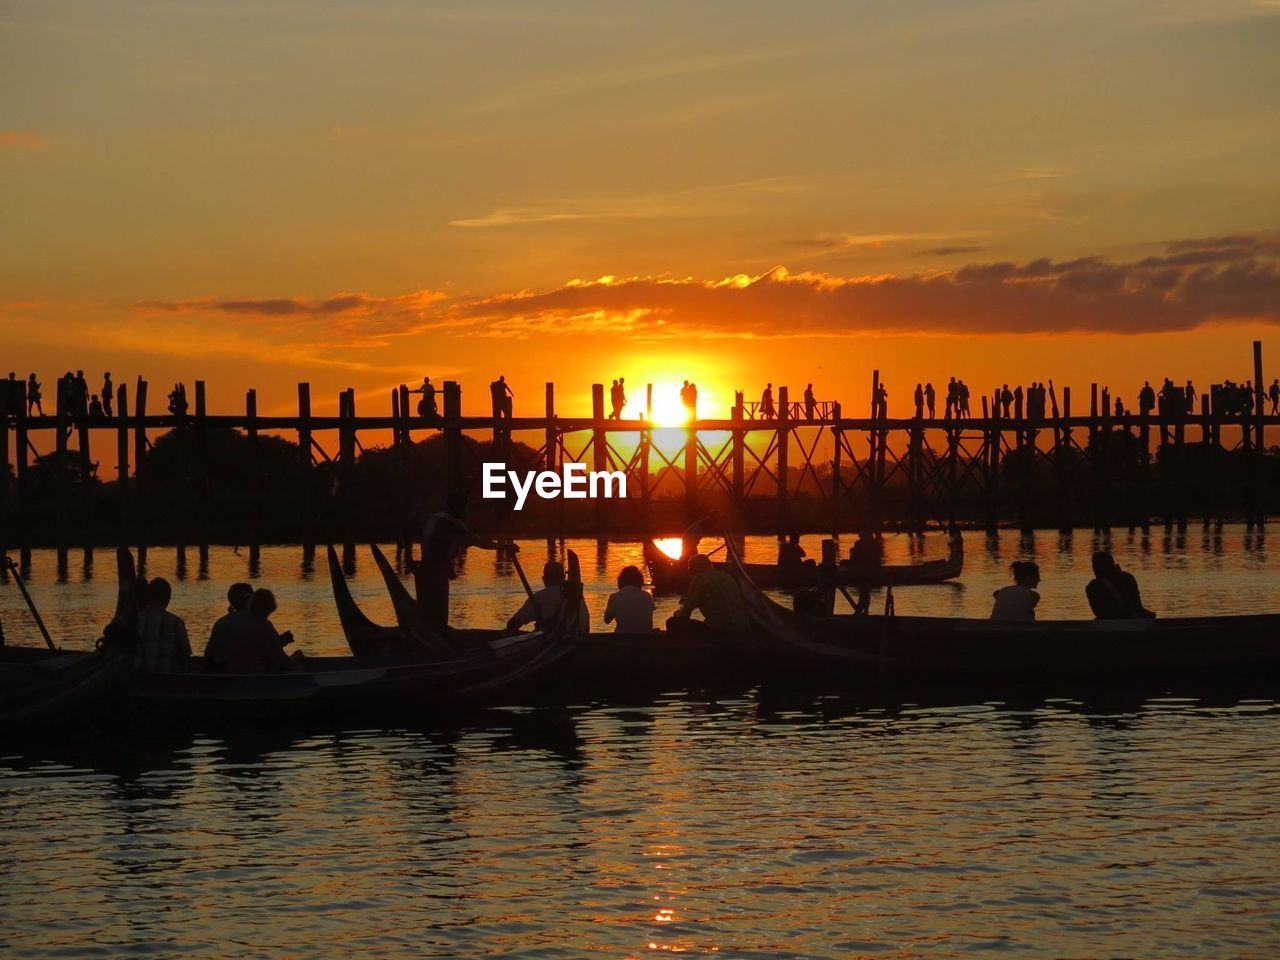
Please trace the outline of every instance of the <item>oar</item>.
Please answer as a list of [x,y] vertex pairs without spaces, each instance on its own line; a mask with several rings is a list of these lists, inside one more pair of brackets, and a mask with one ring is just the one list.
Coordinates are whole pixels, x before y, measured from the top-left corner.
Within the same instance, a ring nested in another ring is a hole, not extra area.
[[510,552],[510,557],[521,582],[528,597],[533,600],[534,595],[529,582],[519,560],[518,552]]
[[56,651],[57,649],[41,617],[35,604],[26,588],[24,581],[16,564],[10,559],[9,566],[15,581],[50,651]]

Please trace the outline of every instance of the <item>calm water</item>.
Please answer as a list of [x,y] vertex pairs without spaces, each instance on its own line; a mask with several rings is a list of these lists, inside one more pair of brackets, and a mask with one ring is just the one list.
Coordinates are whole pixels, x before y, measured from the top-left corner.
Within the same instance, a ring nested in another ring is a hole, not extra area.
[[[1280,951],[1280,717],[1272,700],[1052,701],[874,708],[832,696],[779,699],[767,690],[716,703],[677,691],[639,703],[582,703],[555,710],[501,709],[447,729],[286,731],[247,735],[89,733],[42,745],[0,741],[0,954],[7,956],[409,956],[648,957],[677,952],[738,957],[1164,956],[1273,957]],[[1215,536],[1114,538],[1112,546],[1162,614],[1280,609],[1267,542],[1230,528]],[[1009,561],[1030,554],[1042,563],[1045,615],[1075,615],[1094,538],[1011,537],[989,544],[970,537],[964,585],[900,591],[898,610],[984,615]],[[297,548],[263,549],[260,579],[282,595],[281,617],[314,653],[341,648],[322,558],[314,574],[301,573]],[[52,554],[34,556],[31,586],[55,634],[90,637],[110,606],[114,565],[103,551],[90,579],[75,561],[60,585]],[[496,626],[518,598],[508,566],[474,553],[458,589],[466,620]],[[215,550],[205,580],[191,563],[173,605],[200,638],[229,580],[247,575],[247,558]],[[578,543],[597,615],[617,567],[638,559],[638,545],[611,545],[604,557],[591,542]],[[372,564],[363,559],[352,588],[374,618],[391,619]],[[14,643],[25,634],[14,589],[3,586],[1,613]],[[147,573],[175,577],[173,551],[151,551]],[[546,544],[524,543],[524,565],[534,573]],[[748,552],[767,557],[773,543],[753,539]],[[906,538],[890,541],[891,557],[908,555]]]

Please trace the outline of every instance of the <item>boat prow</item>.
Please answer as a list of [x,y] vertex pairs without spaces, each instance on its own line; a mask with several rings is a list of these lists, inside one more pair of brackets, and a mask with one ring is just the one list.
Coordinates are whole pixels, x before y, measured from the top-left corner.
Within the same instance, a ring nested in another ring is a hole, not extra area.
[[406,637],[399,627],[381,625],[370,619],[359,607],[351,593],[334,547],[329,544],[327,551],[329,569],[333,595],[344,636],[353,654],[358,657],[380,657],[410,654],[421,656],[422,651]]

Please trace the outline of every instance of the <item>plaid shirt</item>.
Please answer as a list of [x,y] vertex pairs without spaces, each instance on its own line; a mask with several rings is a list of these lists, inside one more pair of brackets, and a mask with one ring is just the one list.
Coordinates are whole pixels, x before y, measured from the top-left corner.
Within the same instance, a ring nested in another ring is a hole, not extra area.
[[182,619],[166,610],[153,606],[147,606],[138,614],[137,623],[138,640],[135,658],[135,669],[141,672],[168,673],[186,671],[191,657],[191,649],[185,625]]
[[742,592],[737,580],[727,572],[714,568],[695,575],[690,581],[686,595],[681,605],[686,611],[701,610],[704,619],[709,626],[725,630],[741,631],[749,629],[750,625]]

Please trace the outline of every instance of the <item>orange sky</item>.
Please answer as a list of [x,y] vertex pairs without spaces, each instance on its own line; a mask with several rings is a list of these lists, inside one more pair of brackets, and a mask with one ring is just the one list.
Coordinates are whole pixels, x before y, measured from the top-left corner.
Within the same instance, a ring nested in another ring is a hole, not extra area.
[[68,367],[126,382],[142,372],[162,393],[173,380],[206,379],[212,410],[237,410],[253,385],[264,413],[291,411],[298,379],[313,382],[317,412],[333,411],[338,390],[355,385],[362,412],[385,412],[393,384],[459,378],[467,412],[486,410],[488,381],[503,372],[516,391],[516,413],[540,413],[544,380],[557,380],[562,411],[587,412],[590,383],[625,376],[637,401],[646,382],[699,381],[706,411],[725,414],[736,385],[755,398],[765,380],[843,400],[850,414],[864,413],[872,368],[890,384],[890,413],[902,412],[916,380],[962,376],[979,393],[1002,381],[1108,382],[1130,398],[1144,378],[1250,378],[1249,343],[1280,319],[1280,57],[1280,6],[1269,0],[1136,0],[1132,4],[999,2],[734,4],[477,3],[259,4],[51,6],[14,0],[0,23],[0,366],[52,381]]

